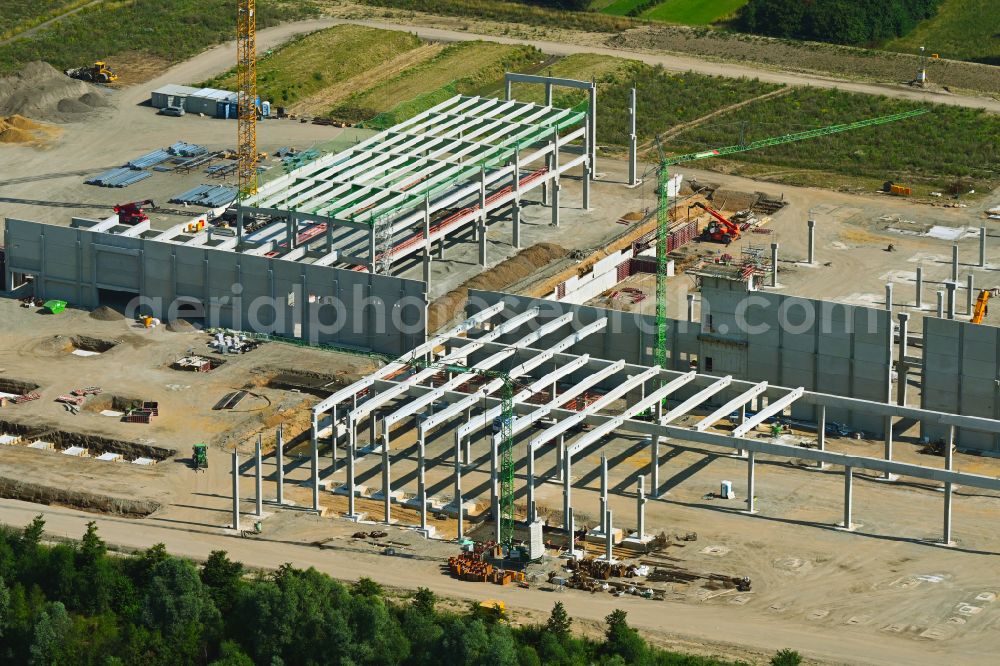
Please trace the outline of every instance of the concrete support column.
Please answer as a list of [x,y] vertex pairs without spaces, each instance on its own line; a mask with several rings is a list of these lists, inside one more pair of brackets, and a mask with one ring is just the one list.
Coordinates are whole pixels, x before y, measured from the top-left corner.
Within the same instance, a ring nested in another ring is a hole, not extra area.
[[644,485],[644,477],[639,474],[637,482],[637,533],[636,538],[642,542],[645,534],[645,515],[644,515],[646,500]]
[[979,267],[983,269],[986,265],[986,242],[987,228],[984,226],[979,229]]
[[516,199],[512,204],[512,244],[515,249],[520,249],[521,245],[521,230],[520,226],[521,222],[521,212],[522,206],[519,199]]
[[[500,482],[498,473],[499,469],[498,460],[498,443],[497,436],[489,438],[490,444],[490,456],[491,474],[490,479],[491,495],[491,499],[497,508],[499,508],[499,486]],[[470,460],[468,453],[466,453],[466,461]]]
[[391,523],[391,501],[392,497],[391,482],[390,438],[390,429],[384,421],[383,422],[382,480],[384,501],[384,521],[387,525]]
[[262,479],[263,478],[262,467],[262,442],[260,434],[256,443],[255,452],[255,515],[262,518],[263,512]]
[[528,523],[530,524],[536,520],[535,509],[535,458],[534,453],[529,446],[527,453],[527,461],[526,497],[528,512]]
[[236,225],[237,239],[237,250],[239,251],[243,248],[244,240],[244,210],[241,205],[237,205]]
[[634,187],[638,185],[637,166],[637,133],[636,129],[637,121],[637,93],[636,88],[631,88],[630,93],[630,123],[629,146],[629,185]]
[[545,82],[545,106],[552,106],[553,102],[553,85],[549,82]]
[[807,220],[808,236],[808,251],[807,260],[810,265],[815,264],[815,231],[816,221],[812,219]]
[[552,214],[551,225],[557,228],[560,226],[560,198],[559,193],[561,189],[561,186],[558,175],[555,175],[551,181],[552,187],[551,216]]
[[846,465],[844,473],[844,516],[843,523],[844,529],[849,530],[853,529],[852,520],[852,499],[853,467]]
[[952,247],[951,279],[954,283],[958,281],[958,267],[959,247],[956,242]]
[[947,295],[947,319],[955,319],[956,311],[956,297],[957,281],[950,281],[946,283]]
[[494,527],[493,540],[497,543],[501,543],[501,513],[499,500],[498,496],[494,495],[491,501],[491,512],[492,514]]
[[296,249],[297,245],[297,234],[298,220],[295,213],[290,213],[286,219],[286,241],[288,249]]
[[570,508],[568,516],[568,524],[567,539],[570,556],[575,556],[575,540],[574,536],[575,530],[575,521],[572,507]]
[[[650,476],[651,480],[650,495],[653,498],[659,498],[659,459],[660,461],[659,449],[660,439],[659,434],[652,434],[650,437]],[[654,408],[654,423],[660,423],[663,415],[663,409],[662,402],[657,402]]]
[[478,235],[478,244],[479,264],[485,268],[487,264],[487,227],[484,220],[477,223]]
[[462,488],[462,464],[459,458],[460,455],[458,439],[456,437],[456,448],[454,457],[455,461],[455,477],[454,500],[457,513],[457,537],[460,541],[464,535],[464,518]]
[[688,293],[686,297],[687,303],[687,322],[694,322],[694,311],[695,295],[692,293]]
[[310,482],[312,493],[312,510],[318,513],[320,512],[319,491],[319,466],[318,443],[318,417],[314,411],[311,418],[310,436],[311,454],[311,473]]
[[512,90],[512,83],[509,79],[505,79],[505,85],[504,100],[511,100]]
[[564,452],[563,459],[563,505],[565,521],[565,528],[568,534],[572,537],[572,527],[569,519],[571,508],[571,457],[568,452]]
[[[826,405],[820,405],[816,408],[818,409],[817,430],[817,438],[818,450],[823,451],[825,450],[826,428]],[[826,469],[826,463],[821,461],[817,464],[820,470]]]
[[597,138],[597,90],[596,83],[593,81],[589,93],[589,100],[588,119],[590,126],[589,136],[590,142],[590,162],[595,172],[597,168],[596,162]]
[[583,168],[582,197],[582,208],[587,211],[591,210],[590,195],[590,186],[591,178],[590,173],[591,169],[589,161],[584,163]]
[[944,314],[944,292],[940,290],[936,292],[937,296],[937,309],[936,316],[939,318],[943,318]]
[[747,458],[747,497],[746,501],[748,513],[755,513],[755,451],[749,450]]
[[426,487],[425,468],[426,464],[425,449],[425,435],[422,428],[418,430],[418,498],[420,505],[420,528],[426,532],[427,528],[427,502]]
[[915,304],[916,309],[920,310],[923,306],[922,296],[923,288],[923,276],[922,267],[918,266],[916,269]]
[[603,518],[605,524],[607,529],[605,530],[606,544],[606,560],[610,563],[613,559],[613,535],[612,531],[613,517],[612,509],[607,509]]
[[276,501],[279,506],[283,504],[284,467],[283,458],[283,427],[280,423],[277,428],[275,453],[276,459],[276,476],[277,482]]
[[771,282],[770,287],[777,287],[778,261],[778,255],[779,243],[771,243],[771,259],[772,267]]
[[[884,443],[884,458],[887,462],[892,460],[893,436],[893,420],[891,414],[884,417],[884,428],[885,432]],[[883,479],[888,480],[892,480],[892,474],[887,471],[883,474]]]
[[607,460],[605,455],[602,455],[601,460],[600,497],[601,521],[601,531],[605,532],[604,513],[608,507],[608,473]]
[[235,449],[232,454],[232,524],[234,530],[239,531],[240,527],[239,494],[239,464],[238,453]]
[[423,209],[423,232],[424,240],[423,263],[423,279],[427,286],[428,293],[431,289],[431,260],[432,250],[430,238],[430,221],[431,217],[429,197],[425,197]]
[[355,504],[355,495],[356,491],[355,478],[355,464],[357,432],[357,424],[349,416],[347,426],[348,433],[347,448],[347,484],[346,484],[348,499],[348,517],[352,518],[356,517]]
[[337,407],[335,403],[331,410],[331,435],[330,439],[331,443],[331,461],[332,463],[331,474],[335,474],[337,470],[337,461],[339,438],[337,412]]
[[885,309],[891,313],[892,311],[893,285],[892,283],[885,283]]
[[[944,484],[944,504],[943,527],[943,536],[942,540],[945,545],[951,544],[953,485],[950,481]],[[953,468],[953,455],[955,432],[955,426],[950,424],[946,443],[945,460],[945,469],[951,471]]]
[[367,243],[368,247],[367,251],[369,262],[368,267],[369,273],[374,275],[376,271],[376,238],[374,225],[368,229],[367,236]]
[[974,275],[970,272],[967,276],[967,300],[966,304],[967,314],[971,317],[973,310],[973,305],[975,300],[974,295]]
[[560,435],[557,441],[555,452],[556,454],[556,466],[557,480],[563,481],[564,466],[565,462],[565,440],[563,435]]
[[899,327],[899,336],[897,360],[897,403],[904,406],[906,403],[908,384],[908,366],[905,358],[908,345],[908,324],[909,314],[904,312],[898,313]]

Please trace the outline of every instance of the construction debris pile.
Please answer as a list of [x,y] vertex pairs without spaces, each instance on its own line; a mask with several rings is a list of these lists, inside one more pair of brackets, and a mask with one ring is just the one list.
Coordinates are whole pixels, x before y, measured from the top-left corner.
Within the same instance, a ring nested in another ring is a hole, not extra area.
[[448,563],[449,572],[452,577],[471,582],[489,582],[501,585],[507,585],[513,582],[523,586],[527,586],[524,572],[504,569],[496,567],[485,560],[484,555],[487,551],[484,544],[477,543],[472,551],[464,551],[458,555],[449,558]]

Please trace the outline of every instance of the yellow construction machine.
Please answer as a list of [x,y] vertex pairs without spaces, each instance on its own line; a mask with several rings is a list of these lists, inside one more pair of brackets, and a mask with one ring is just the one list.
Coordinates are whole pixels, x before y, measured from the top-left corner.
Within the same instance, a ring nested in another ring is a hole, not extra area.
[[975,324],[981,324],[988,311],[988,303],[991,297],[997,295],[1000,290],[996,289],[982,289],[974,306],[971,322]]
[[118,75],[110,69],[105,61],[96,61],[93,65],[84,67],[66,70],[65,74],[73,78],[96,83],[108,83],[118,80]]

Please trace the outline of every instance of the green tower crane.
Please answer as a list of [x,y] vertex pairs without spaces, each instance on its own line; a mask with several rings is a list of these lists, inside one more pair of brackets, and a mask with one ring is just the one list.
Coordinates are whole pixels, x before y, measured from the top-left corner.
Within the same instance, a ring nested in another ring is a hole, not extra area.
[[656,144],[660,152],[660,161],[658,183],[657,242],[656,311],[657,334],[654,352],[654,363],[666,368],[667,320],[666,280],[669,263],[667,257],[669,218],[669,167],[678,164],[734,154],[779,145],[816,138],[842,132],[899,121],[928,113],[930,109],[917,109],[911,111],[844,124],[835,125],[714,149],[675,156],[666,156],[657,138]]

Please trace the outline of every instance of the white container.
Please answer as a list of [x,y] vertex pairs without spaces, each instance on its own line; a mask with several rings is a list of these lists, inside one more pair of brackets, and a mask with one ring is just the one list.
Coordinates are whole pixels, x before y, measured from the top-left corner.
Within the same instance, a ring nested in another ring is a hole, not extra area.
[[735,495],[733,491],[733,486],[732,482],[727,480],[721,481],[720,496],[724,499],[734,499]]

